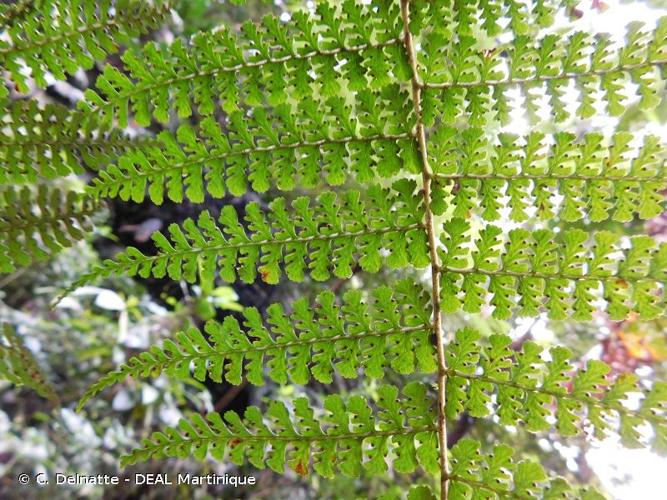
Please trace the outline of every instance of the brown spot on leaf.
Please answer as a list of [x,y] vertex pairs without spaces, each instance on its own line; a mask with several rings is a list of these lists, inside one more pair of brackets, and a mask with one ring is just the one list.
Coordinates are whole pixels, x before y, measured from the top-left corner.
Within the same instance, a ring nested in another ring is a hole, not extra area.
[[260,276],[262,281],[266,283],[270,283],[270,272],[266,269],[261,269],[259,270]]
[[308,474],[308,469],[307,465],[303,462],[297,462],[294,468],[295,472],[301,476],[307,476]]

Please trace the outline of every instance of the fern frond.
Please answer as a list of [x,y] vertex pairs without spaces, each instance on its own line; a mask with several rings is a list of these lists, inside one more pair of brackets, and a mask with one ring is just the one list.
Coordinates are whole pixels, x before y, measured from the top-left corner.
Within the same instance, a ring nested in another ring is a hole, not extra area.
[[269,378],[279,384],[307,384],[311,376],[322,383],[332,383],[334,371],[346,378],[356,378],[362,368],[368,378],[383,378],[387,366],[400,373],[431,372],[435,371],[435,352],[431,340],[430,299],[421,288],[409,280],[402,280],[393,287],[380,287],[373,292],[373,301],[365,300],[360,290],[346,291],[341,305],[337,305],[335,296],[331,291],[320,292],[315,308],[305,299],[294,301],[292,314],[288,316],[279,303],[268,307],[266,325],[257,309],[248,307],[242,312],[244,331],[235,317],[229,316],[221,323],[211,320],[205,325],[206,336],[193,327],[177,334],[174,341],[167,340],[162,347],[155,347],[131,359],[117,370],[106,375],[86,391],[79,404],[79,409],[100,391],[129,377],[138,378],[166,373],[181,378],[189,377],[192,368],[195,379],[202,381],[208,377],[217,382],[226,381],[238,386],[244,377],[252,384],[264,385],[265,369]]
[[571,222],[587,218],[596,223],[609,219],[624,222],[631,221],[635,215],[645,220],[663,213],[664,190],[667,183],[667,172],[665,168],[667,149],[656,137],[646,135],[643,146],[632,152],[633,135],[628,132],[618,132],[607,142],[600,133],[588,133],[581,142],[571,133],[561,132],[549,138],[537,131],[521,139],[511,134],[498,134],[496,144],[490,144],[482,129],[473,128],[462,130],[451,127],[442,127],[433,134],[430,143],[431,164],[433,168],[434,211],[440,213],[454,204],[453,216],[467,217],[471,211],[480,213],[484,219],[492,221],[501,218],[501,211],[508,210],[511,219],[518,222],[526,221],[535,206],[535,217],[544,220],[551,220],[558,214],[563,221]]
[[286,465],[303,476],[312,470],[323,477],[333,477],[337,471],[349,476],[358,476],[362,468],[369,474],[385,473],[388,469],[386,455],[392,452],[392,468],[398,472],[409,473],[420,467],[431,472],[437,471],[437,457],[433,408],[428,400],[426,386],[411,382],[403,388],[401,398],[395,386],[382,386],[378,388],[373,410],[367,400],[360,396],[351,396],[345,400],[338,395],[324,396],[322,410],[316,412],[304,397],[294,400],[290,408],[280,401],[271,401],[264,415],[257,407],[249,407],[242,418],[233,411],[226,412],[223,419],[219,413],[209,413],[206,419],[195,413],[187,420],[182,420],[177,428],[168,428],[163,432],[157,432],[143,442],[143,447],[133,451],[121,460],[124,465],[155,458],[170,457],[194,457],[202,461],[208,453],[217,460],[227,459],[236,464],[248,462],[259,469],[267,467],[282,474]]
[[[664,86],[661,72],[667,63],[667,16],[659,20],[656,28],[652,34],[647,33],[639,22],[629,26],[625,45],[617,50],[613,49],[610,37],[600,35],[594,37],[582,32],[576,32],[566,37],[548,35],[535,43],[530,36],[518,36],[507,46],[484,51],[475,48],[475,38],[462,38],[452,48],[449,58],[431,58],[421,69],[421,77],[424,81],[425,122],[432,126],[436,116],[446,122],[454,122],[466,115],[470,124],[481,127],[486,121],[491,109],[503,123],[508,121],[511,107],[505,90],[510,87],[520,87],[529,110],[535,110],[543,92],[548,96],[552,110],[550,114],[559,122],[574,116],[589,119],[596,111],[596,106],[604,104],[611,115],[623,114],[629,98],[627,82],[637,85],[640,109],[652,109],[661,102],[661,93]],[[579,94],[577,110],[570,110],[562,97],[572,82]],[[437,38],[429,41],[431,54],[446,49],[447,39]]]
[[619,235],[606,231],[590,234],[577,228],[557,233],[547,229],[532,231],[517,229],[506,232],[495,226],[486,226],[473,238],[470,223],[460,218],[455,218],[445,224],[442,240],[446,251],[441,251],[442,267],[442,298],[444,311],[451,312],[461,309],[470,312],[478,312],[483,305],[488,303],[494,307],[493,316],[507,319],[514,310],[521,315],[535,316],[545,309],[553,319],[591,320],[595,310],[606,310],[613,320],[623,320],[632,312],[644,319],[651,319],[663,314],[665,309],[665,283],[667,279],[667,243],[658,244],[649,236],[636,236],[629,238],[630,248],[625,248],[624,241]]
[[391,268],[402,268],[409,264],[421,268],[428,264],[427,245],[422,227],[422,197],[415,192],[416,182],[404,179],[395,183],[391,189],[372,185],[365,194],[373,203],[362,202],[359,192],[350,191],[339,197],[333,191],[320,194],[317,206],[311,206],[311,198],[299,197],[292,204],[291,214],[283,197],[272,200],[267,213],[254,202],[245,207],[248,230],[243,226],[235,209],[229,205],[224,207],[217,223],[207,210],[196,221],[189,219],[184,222],[182,228],[175,224],[169,226],[170,240],[160,232],[153,233],[153,240],[158,249],[157,255],[149,256],[132,247],[117,256],[115,261],[107,260],[72,286],[77,287],[95,278],[118,274],[161,277],[167,276],[175,280],[212,282],[217,269],[222,280],[232,283],[238,278],[247,283],[255,282],[258,274],[265,283],[276,284],[283,273],[292,281],[302,281],[308,273],[316,281],[328,280],[332,275],[348,279],[356,262],[364,271],[377,272],[385,261]]
[[106,166],[122,153],[139,146],[146,147],[150,142],[126,137],[117,130],[96,124],[94,120],[76,111],[71,111],[60,105],[48,105],[41,109],[34,100],[15,101],[8,106],[0,119],[2,130],[0,134],[0,184],[23,184],[34,183],[39,179],[50,180],[72,174],[81,174],[85,172],[84,165],[93,170],[97,170]]
[[474,498],[500,498],[527,499],[532,498],[559,499],[604,500],[603,496],[589,488],[574,488],[561,477],[550,478],[539,463],[527,460],[517,462],[513,460],[514,451],[512,447],[503,444],[494,447],[490,453],[483,453],[479,442],[469,438],[463,438],[451,449],[452,465],[451,472],[447,479],[450,483],[448,499],[459,500]]
[[[30,75],[39,87],[46,87],[48,83],[46,78],[47,72],[60,81],[81,68],[90,69],[96,60],[101,60],[118,50],[118,45],[157,26],[170,10],[168,1],[123,0],[116,2],[109,0],[96,1],[46,0],[40,2],[21,19],[16,18],[7,30],[9,40],[0,40],[0,68],[9,72],[12,80],[21,92],[29,91],[27,76],[23,70],[24,66],[30,68]],[[7,95],[6,89],[3,85],[0,89],[0,98]]]
[[234,112],[226,122],[223,133],[220,125],[211,117],[204,119],[197,134],[187,125],[182,125],[175,135],[163,131],[159,136],[161,144],[133,152],[121,158],[117,165],[104,170],[93,182],[91,193],[96,196],[119,197],[141,203],[145,196],[145,185],[152,201],[157,204],[163,203],[165,186],[168,199],[180,203],[183,198],[183,185],[191,186],[184,194],[194,202],[204,201],[204,190],[216,198],[228,193],[238,196],[246,192],[249,186],[256,192],[264,192],[274,185],[282,190],[291,190],[296,186],[310,188],[325,182],[330,185],[340,185],[352,174],[362,183],[371,182],[379,177],[390,177],[402,172],[419,173],[416,148],[410,132],[413,120],[405,91],[396,86],[389,86],[377,92],[360,91],[352,105],[340,97],[331,97],[322,103],[310,97],[302,99],[296,106],[280,104],[268,112],[263,108],[256,108],[245,114]]
[[[88,388],[78,409],[103,389],[127,379],[161,375],[237,384],[332,382],[336,376],[381,378],[389,368],[398,373],[437,372],[437,391],[418,383],[370,388],[373,398],[326,396],[319,411],[302,397],[289,404],[272,401],[264,413],[252,406],[241,416],[233,412],[196,415],[149,437],[122,464],[163,457],[229,458],[233,463],[323,475],[398,472],[440,474],[440,498],[600,498],[596,493],[573,489],[561,478],[549,478],[535,462],[515,462],[507,445],[482,454],[480,444],[463,438],[449,451],[446,422],[465,412],[479,419],[496,412],[502,425],[524,424],[532,432],[556,429],[565,436],[591,429],[600,438],[616,433],[629,446],[649,445],[667,452],[667,384],[640,387],[634,374],[609,378],[610,367],[596,360],[575,371],[569,350],[557,346],[545,354],[531,341],[516,353],[508,336],[493,335],[483,344],[477,331],[463,328],[449,343],[441,315],[461,310],[474,313],[488,307],[496,318],[547,313],[553,319],[591,320],[597,310],[615,319],[653,319],[665,313],[667,274],[667,243],[605,231],[591,232],[538,222],[534,231],[471,223],[477,214],[489,222],[509,216],[515,224],[534,218],[551,223],[629,222],[662,214],[665,183],[665,147],[650,135],[636,148],[636,135],[619,131],[612,136],[532,133],[523,138],[497,130],[514,114],[509,89],[517,89],[532,119],[550,107],[555,122],[590,117],[605,104],[609,115],[621,115],[636,96],[642,111],[662,104],[667,60],[667,17],[650,33],[634,22],[619,49],[604,35],[591,35],[553,24],[573,4],[573,0],[432,0],[343,0],[296,12],[287,23],[269,15],[261,25],[244,23],[241,37],[222,30],[163,46],[154,43],[124,52],[122,69],[108,66],[79,107],[92,120],[124,126],[132,115],[141,126],[202,115],[200,124],[160,133],[157,144],[126,152],[117,163],[100,170],[89,189],[90,197],[164,203],[257,192],[344,185],[352,177],[365,191],[326,191],[317,198],[276,199],[265,208],[254,202],[238,210],[231,205],[153,234],[154,256],[132,247],[93,269],[69,289],[114,274],[199,282],[265,282],[349,279],[356,267],[372,273],[386,268],[430,267],[431,294],[407,280],[372,292],[348,291],[338,303],[334,292],[322,292],[314,304],[298,299],[289,311],[274,303],[264,318],[256,308],[184,331],[128,361]],[[409,494],[413,500],[433,498],[428,488],[416,487]]]
[[71,191],[65,192],[61,189],[40,185],[35,195],[29,187],[18,189],[6,186],[0,193],[0,272],[4,273],[13,272],[17,266],[27,266],[36,260],[44,260],[63,249],[71,246],[76,242],[84,239],[85,231],[90,225],[90,217],[99,210],[99,204],[94,200]]
[[7,324],[2,324],[0,331],[0,378],[4,379],[18,386],[25,386],[30,388],[46,399],[57,401],[58,398],[53,387],[47,380],[31,352],[25,347],[22,340],[11,325]]
[[[520,354],[511,349],[512,339],[505,335],[492,335],[484,346],[479,343],[480,334],[472,329],[466,328],[457,332],[455,341],[449,345],[447,353],[447,391],[448,397],[447,416],[452,419],[464,411],[477,418],[497,415],[503,425],[514,425],[521,420],[531,432],[549,430],[553,419],[560,434],[569,436],[583,432],[585,423],[591,427],[596,437],[603,439],[611,430],[616,430],[625,445],[632,447],[641,446],[639,426],[648,424],[654,432],[650,442],[655,450],[667,454],[667,383],[655,382],[649,391],[640,390],[637,377],[631,373],[624,373],[612,381],[607,377],[611,368],[602,361],[592,360],[582,369],[574,370],[572,354],[568,349],[558,346],[551,349],[547,357],[542,357],[542,349],[533,342],[524,343]],[[638,392],[643,396],[636,410],[628,404],[628,394]]]
[[242,27],[243,37],[238,37],[226,30],[195,35],[189,48],[177,39],[169,48],[161,48],[154,44],[147,44],[142,51],[129,50],[122,56],[130,77],[110,65],[96,82],[100,94],[88,91],[83,106],[125,125],[130,107],[138,124],[147,125],[153,116],[160,122],[167,122],[173,109],[181,118],[191,116],[194,106],[201,115],[211,115],[219,99],[225,112],[231,113],[239,109],[239,103],[257,105],[267,100],[274,105],[288,100],[287,96],[299,99],[313,94],[312,85],[318,86],[318,94],[326,98],[338,94],[341,89],[379,88],[391,82],[389,76],[393,70],[407,77],[405,57],[399,46],[401,30],[398,5],[394,2],[381,1],[369,6],[347,1],[343,6],[333,6],[326,3],[318,4],[314,13],[294,12],[290,22],[284,23],[274,16],[266,16],[260,26],[247,21]]

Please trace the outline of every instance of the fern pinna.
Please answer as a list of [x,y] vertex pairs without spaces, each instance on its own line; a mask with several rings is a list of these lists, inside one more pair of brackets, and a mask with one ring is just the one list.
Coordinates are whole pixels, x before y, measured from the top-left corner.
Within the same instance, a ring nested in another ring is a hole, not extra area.
[[3,379],[20,386],[24,385],[33,389],[40,395],[53,401],[58,401],[58,396],[54,388],[48,381],[46,377],[40,368],[38,362],[33,355],[25,346],[21,338],[11,325],[2,323],[0,333],[0,375]]
[[[604,311],[612,321],[632,316],[649,321],[664,315],[667,245],[644,235],[623,236],[619,224],[661,215],[665,185],[665,147],[657,138],[619,130],[612,134],[570,132],[575,121],[598,115],[620,116],[631,106],[647,111],[662,103],[667,52],[667,17],[650,29],[636,23],[629,25],[624,44],[554,23],[573,9],[573,1],[344,0],[293,13],[287,23],[269,15],[261,24],[244,23],[239,36],[224,28],[164,47],[154,43],[122,53],[123,69],[108,65],[78,107],[84,123],[106,130],[133,121],[144,126],[180,118],[189,122],[129,149],[100,167],[85,196],[160,203],[278,190],[286,193],[267,204],[251,203],[241,212],[230,205],[152,236],[158,253],[148,256],[134,247],[94,268],[72,287],[115,273],[207,283],[211,282],[350,279],[356,268],[373,274],[385,268],[428,270],[429,280],[405,279],[371,290],[351,289],[340,299],[326,290],[312,303],[307,299],[267,308],[266,317],[249,307],[242,316],[187,329],[124,364],[91,387],[81,400],[80,409],[102,390],[129,377],[171,376],[262,385],[267,377],[279,384],[331,383],[334,377],[382,379],[387,372],[433,374],[400,386],[377,384],[369,397],[328,395],[318,404],[303,398],[236,413],[196,415],[150,437],[123,460],[125,464],[157,457],[210,457],[302,474],[419,473],[424,483],[411,488],[409,498],[487,498],[599,498],[596,492],[575,487],[529,460],[514,460],[511,447],[461,439],[448,450],[447,424],[464,411],[476,419],[496,414],[498,425],[521,425],[535,433],[553,428],[566,437],[590,428],[598,438],[616,432],[627,446],[648,446],[667,453],[667,384],[642,382],[633,375],[609,376],[609,366],[596,360],[576,369],[569,350],[558,346],[546,352],[530,341],[515,352],[507,335],[482,336],[472,328],[450,329],[447,313],[489,311],[498,319],[545,314],[550,318],[588,321]],[[553,133],[513,134],[511,124],[522,109],[530,122],[550,121]]]

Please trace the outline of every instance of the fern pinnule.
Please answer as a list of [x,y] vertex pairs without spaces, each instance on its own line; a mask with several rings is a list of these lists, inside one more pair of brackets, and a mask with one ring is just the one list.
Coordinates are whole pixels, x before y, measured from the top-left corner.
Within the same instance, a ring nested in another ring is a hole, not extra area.
[[478,128],[460,129],[443,125],[433,133],[429,154],[433,171],[434,211],[441,214],[453,206],[452,216],[465,217],[472,211],[488,221],[498,220],[507,212],[511,221],[524,222],[533,217],[542,220],[551,220],[556,216],[566,222],[585,220],[600,222],[610,219],[627,223],[635,218],[648,219],[661,214],[664,208],[663,190],[667,184],[666,158],[666,147],[654,136],[645,136],[642,146],[633,151],[630,144],[634,137],[629,132],[617,132],[608,140],[600,133],[589,133],[579,142],[573,133],[561,132],[549,137],[537,131],[522,138],[506,133],[498,134],[495,143],[486,138],[483,130]]
[[450,483],[449,498],[456,499],[473,498],[477,496],[481,498],[508,498],[519,499],[542,498],[579,498],[583,500],[602,500],[605,498],[590,487],[574,487],[561,477],[549,477],[540,464],[529,460],[516,461],[513,459],[514,451],[510,446],[503,444],[494,446],[490,452],[483,451],[480,442],[469,438],[463,438],[451,448],[452,468],[449,479]]
[[0,5],[0,28],[6,28],[11,23],[29,13],[33,9],[38,6],[40,0],[17,0],[9,4],[4,4]]
[[[142,125],[147,125],[153,117],[166,124],[173,110],[182,118],[191,116],[194,106],[201,115],[211,115],[219,99],[225,112],[231,113],[239,109],[240,102],[255,105],[267,100],[275,105],[285,101],[286,92],[300,99],[312,94],[310,83],[322,84],[321,95],[328,96],[336,94],[341,87],[341,78],[348,81],[348,85],[357,90],[365,86],[367,76],[378,85],[386,79],[390,69],[404,63],[400,50],[400,28],[397,24],[398,10],[394,2],[378,2],[376,9],[348,1],[346,8],[339,11],[327,4],[318,4],[315,15],[296,12],[289,23],[283,23],[273,16],[265,17],[261,26],[248,22],[242,26],[243,37],[239,38],[225,30],[195,35],[189,48],[178,40],[164,51],[154,44],[147,44],[141,52],[127,51],[122,58],[131,77],[108,65],[98,81],[99,93],[88,91],[82,106],[116,120],[123,126],[127,123],[128,107],[133,111],[135,120]],[[387,66],[385,55],[393,59]]]
[[[549,34],[537,40],[527,35],[516,36],[506,47],[501,46],[485,51],[477,49],[475,38],[463,36],[453,44],[436,29],[426,33],[424,42],[431,53],[446,52],[449,57],[432,58],[425,61],[420,69],[427,112],[424,117],[426,125],[432,125],[437,117],[444,122],[453,123],[465,116],[472,126],[484,126],[492,116],[504,123],[509,123],[511,107],[505,92],[508,87],[520,87],[528,109],[532,113],[537,112],[542,91],[548,95],[552,118],[561,122],[574,117],[585,119],[595,114],[598,103],[604,103],[609,113],[616,116],[624,113],[629,102],[626,82],[630,81],[636,85],[640,109],[652,109],[660,103],[662,90],[661,68],[667,64],[667,17],[662,17],[652,33],[647,32],[640,23],[633,23],[628,28],[626,45],[620,49],[614,49],[610,38],[603,35],[592,36],[582,32],[575,32],[565,37]],[[572,81],[579,93],[579,106],[573,110],[564,99],[565,92]]]
[[[483,228],[475,238],[472,233],[470,223],[461,218],[454,218],[445,223],[442,238],[444,249],[441,253],[443,276],[442,292],[443,310],[450,313],[462,309],[468,312],[479,312],[482,306],[488,303],[494,307],[493,316],[506,319],[516,310],[519,314],[534,316],[545,310],[554,319],[592,320],[595,310],[606,310],[612,319],[623,320],[632,312],[644,319],[652,319],[665,313],[664,287],[667,280],[667,244],[657,243],[649,236],[635,236],[630,239],[631,247],[624,250],[620,236],[609,231],[600,231],[591,235],[580,229],[571,229],[558,234],[546,229],[531,231],[520,228],[504,233],[499,227],[489,225]],[[599,290],[604,298],[604,305],[600,305]],[[472,253],[467,249],[472,243]]]

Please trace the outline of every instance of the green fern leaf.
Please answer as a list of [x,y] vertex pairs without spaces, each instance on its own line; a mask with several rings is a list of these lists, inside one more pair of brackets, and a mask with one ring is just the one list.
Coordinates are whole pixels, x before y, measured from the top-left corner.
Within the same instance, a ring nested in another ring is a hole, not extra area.
[[374,402],[378,409],[375,413],[362,396],[352,396],[344,400],[338,394],[324,397],[323,410],[316,415],[306,398],[295,399],[291,409],[279,401],[272,401],[263,415],[257,407],[248,407],[243,419],[233,411],[225,412],[224,419],[217,413],[210,413],[206,419],[195,413],[188,420],[182,420],[178,428],[168,428],[163,432],[155,433],[143,442],[143,447],[135,450],[123,459],[124,465],[159,457],[193,457],[202,460],[209,454],[219,460],[226,458],[237,464],[247,462],[260,469],[267,467],[282,474],[286,465],[299,474],[306,475],[312,470],[321,476],[332,477],[339,471],[346,475],[357,476],[362,468],[372,474],[384,473],[389,468],[385,456],[390,450],[394,457],[393,466],[395,470],[405,473],[414,471],[418,465],[427,470],[437,469],[433,419],[434,414],[425,396],[426,388],[416,383],[411,383],[404,387],[402,399],[394,386],[381,386],[377,391],[378,397]]
[[436,498],[432,492],[429,486],[425,485],[419,485],[415,486],[412,486],[409,491],[407,496],[408,500],[435,500]]
[[4,28],[14,21],[23,17],[33,8],[34,8],[39,4],[39,0],[18,0],[8,5],[4,4],[0,6],[0,27]]
[[265,192],[272,186],[291,191],[295,186],[316,187],[323,181],[332,186],[340,185],[353,174],[359,182],[369,182],[379,177],[392,177],[402,171],[418,173],[417,154],[410,132],[412,118],[404,105],[407,95],[396,85],[377,92],[361,91],[353,108],[338,97],[319,102],[311,98],[302,98],[296,108],[281,103],[269,112],[262,108],[255,108],[245,114],[234,112],[224,126],[225,134],[213,117],[204,119],[197,134],[187,125],[182,125],[176,134],[162,132],[159,136],[160,144],[131,153],[121,158],[117,165],[102,171],[91,187],[91,194],[141,202],[147,194],[154,203],[162,204],[165,193],[171,201],[181,202],[184,196],[195,202],[202,202],[205,192],[220,198],[228,192],[239,197],[251,187],[255,192]]
[[27,386],[45,398],[57,402],[58,397],[53,386],[49,383],[33,355],[24,345],[22,340],[11,325],[3,323],[0,332],[0,377],[18,386]]
[[72,174],[81,174],[85,172],[84,166],[93,170],[104,168],[122,153],[134,148],[148,147],[151,141],[126,137],[117,130],[95,124],[94,120],[78,112],[68,110],[62,106],[50,105],[40,108],[35,101],[27,100],[14,102],[7,107],[2,117],[3,129],[0,138],[0,184],[30,184],[42,179],[50,180]]
[[[496,226],[487,226],[473,239],[469,223],[458,217],[445,224],[442,240],[446,251],[442,251],[442,297],[444,310],[451,312],[461,309],[470,312],[478,312],[485,303],[494,306],[493,316],[506,319],[515,311],[522,315],[535,315],[545,309],[553,319],[571,318],[586,321],[593,319],[593,312],[599,308],[595,302],[602,297],[611,319],[622,320],[632,312],[645,319],[651,319],[664,314],[664,298],[662,288],[664,282],[667,246],[663,243],[658,244],[649,237],[642,236],[632,237],[630,249],[623,249],[619,237],[611,232],[601,231],[590,236],[582,230],[574,229],[557,234],[548,230],[528,231],[524,229],[514,229],[505,234]],[[465,249],[462,256],[460,247],[471,243],[473,250],[469,256]]]
[[[547,357],[541,355],[541,348],[531,342],[524,343],[520,354],[512,350],[510,337],[503,335],[493,335],[482,345],[478,331],[467,328],[457,332],[455,341],[450,344],[447,354],[448,371],[447,392],[453,400],[448,406],[448,418],[453,419],[464,410],[478,418],[497,415],[502,425],[514,425],[519,421],[525,423],[529,431],[543,431],[551,428],[550,419],[554,418],[556,427],[561,434],[567,436],[582,433],[584,423],[590,425],[598,438],[604,438],[615,429],[627,446],[638,445],[639,427],[648,424],[654,432],[651,442],[655,449],[664,453],[667,424],[667,385],[658,381],[650,391],[640,390],[636,375],[626,373],[613,380],[607,378],[611,367],[598,360],[590,360],[584,369],[574,370],[572,355],[565,347],[553,347]],[[641,393],[643,397],[640,409],[636,410],[627,404],[629,393]]]
[[433,170],[434,212],[441,213],[453,204],[453,216],[465,217],[471,212],[479,213],[486,221],[498,220],[506,210],[514,221],[523,222],[533,215],[539,219],[550,220],[559,215],[563,221],[572,222],[587,218],[596,223],[609,219],[624,222],[630,221],[636,216],[647,220],[663,212],[663,192],[667,178],[665,170],[665,148],[655,137],[647,136],[642,147],[631,157],[629,144],[633,136],[625,131],[615,134],[608,147],[603,147],[604,137],[596,133],[587,134],[581,143],[576,143],[574,134],[560,132],[548,140],[542,133],[534,133],[519,140],[515,135],[501,134],[497,136],[498,144],[490,144],[481,129],[462,130],[451,127],[441,127],[434,134],[430,151]]
[[[157,26],[169,11],[169,3],[165,1],[148,2],[141,0],[125,0],[113,3],[109,0],[97,1],[43,0],[21,17],[14,17],[7,30],[8,40],[0,40],[0,67],[9,73],[18,90],[25,93],[29,90],[28,80],[23,68],[29,68],[31,77],[39,87],[47,87],[47,72],[59,80],[64,80],[68,74],[74,74],[79,68],[90,69],[95,61],[104,59],[107,55],[118,50],[118,44]],[[8,93],[3,85],[0,89],[0,99]]]
[[[550,34],[536,40],[529,35],[519,35],[506,47],[498,47],[491,51],[475,49],[475,39],[462,37],[449,49],[450,59],[454,64],[447,68],[443,66],[443,60],[426,61],[420,68],[420,76],[425,83],[424,99],[430,109],[427,124],[432,125],[435,116],[440,116],[444,122],[453,122],[463,116],[467,116],[468,123],[478,127],[487,123],[489,109],[503,122],[509,119],[507,98],[500,92],[512,87],[520,87],[529,109],[537,110],[538,89],[545,89],[551,99],[552,115],[561,122],[575,114],[581,118],[591,117],[599,98],[597,92],[602,91],[608,112],[614,116],[624,113],[627,93],[627,82],[637,85],[642,109],[652,109],[661,102],[660,94],[662,86],[659,69],[667,63],[667,38],[665,34],[667,18],[661,18],[651,35],[636,23],[628,27],[626,44],[622,50],[613,51],[608,37],[594,38],[584,32],[575,32],[565,38]],[[563,93],[570,81],[574,81],[581,98],[581,105],[573,114],[562,100]],[[430,52],[446,50],[447,37],[431,39]]]
[[593,490],[583,488],[578,491],[570,486],[561,478],[549,478],[542,467],[537,463],[525,460],[516,463],[513,459],[514,450],[506,445],[496,445],[491,453],[481,453],[479,441],[464,437],[452,449],[452,469],[449,478],[449,498],[457,500],[463,499],[502,498],[582,498],[599,500],[605,498]]
[[272,381],[284,385],[290,381],[297,384],[308,384],[311,374],[320,383],[332,383],[334,371],[347,378],[357,378],[361,367],[369,378],[383,378],[387,366],[400,373],[431,372],[435,371],[435,352],[429,339],[431,334],[429,297],[408,279],[393,286],[377,288],[372,294],[373,300],[364,299],[361,291],[355,290],[346,293],[340,306],[336,302],[334,294],[326,290],[318,296],[317,307],[311,308],[306,300],[295,301],[291,315],[287,316],[280,304],[273,304],[267,310],[267,326],[262,322],[260,314],[255,308],[247,308],[243,311],[245,332],[234,317],[228,316],[223,323],[208,321],[205,337],[199,329],[191,328],[177,334],[175,339],[132,358],[117,370],[108,374],[90,388],[80,401],[79,408],[100,391],[129,377],[156,376],[163,372],[176,377],[189,377],[191,368],[196,379],[203,381],[208,375],[213,381],[240,384],[244,377],[252,384],[263,385],[265,369]]
[[17,189],[7,187],[0,191],[0,273],[14,272],[17,266],[23,267],[29,265],[34,261],[44,260],[63,249],[72,246],[75,242],[84,239],[86,229],[90,227],[91,216],[99,210],[99,204],[94,200],[71,191],[67,192],[57,188],[50,188],[41,184],[35,193],[28,187]]
[[[330,191],[318,196],[318,205],[313,207],[309,198],[301,197],[292,202],[293,215],[289,213],[284,199],[278,198],[271,202],[269,211],[265,213],[253,202],[245,208],[248,230],[242,225],[234,208],[226,205],[217,221],[205,210],[196,221],[188,220],[180,227],[174,224],[169,227],[169,239],[160,232],[152,235],[159,252],[152,257],[132,247],[112,261],[108,260],[72,286],[76,287],[95,278],[121,273],[143,276],[168,277],[177,280],[212,282],[217,270],[224,281],[233,282],[238,278],[245,282],[255,282],[258,274],[265,283],[275,284],[284,273],[291,281],[302,281],[307,273],[315,280],[322,281],[331,277],[350,278],[355,262],[367,272],[378,272],[384,260],[392,268],[401,268],[410,264],[418,268],[429,264],[425,236],[421,229],[421,197],[416,193],[414,181],[400,180],[390,189],[371,186],[367,193],[374,205],[368,205],[361,200],[358,192],[350,191],[340,198]],[[387,257],[381,255],[386,249]]]
[[84,109],[102,113],[110,120],[114,118],[123,126],[127,123],[128,110],[132,110],[138,123],[145,126],[154,118],[165,124],[174,110],[181,118],[190,117],[195,107],[201,115],[211,115],[219,99],[225,112],[231,113],[238,111],[240,102],[255,106],[267,100],[272,106],[286,101],[286,95],[302,98],[312,94],[310,85],[317,84],[324,99],[337,95],[345,82],[349,88],[358,90],[372,81],[375,88],[383,86],[391,69],[405,65],[405,57],[398,46],[400,39],[399,9],[395,2],[379,2],[373,7],[348,1],[340,10],[325,3],[318,4],[315,15],[296,12],[289,23],[283,23],[272,16],[267,16],[260,27],[249,22],[242,25],[243,38],[238,38],[226,30],[195,35],[189,48],[178,40],[166,50],[150,43],[140,52],[129,50],[122,56],[130,77],[109,65],[96,84],[101,93],[87,92]]
[[[277,198],[266,209],[253,202],[240,211],[230,205],[154,234],[155,256],[132,247],[83,276],[71,288],[112,274],[173,279],[210,286],[213,282],[303,280],[349,279],[357,267],[366,272],[430,266],[431,294],[406,281],[368,293],[349,291],[338,304],[335,294],[322,291],[314,305],[302,298],[287,312],[280,304],[269,307],[265,317],[251,307],[236,317],[186,330],[130,360],[89,388],[78,407],[113,383],[160,374],[238,384],[333,382],[334,376],[380,378],[388,368],[401,374],[437,371],[437,395],[421,384],[372,389],[377,398],[327,396],[320,411],[301,398],[288,405],[273,401],[266,410],[198,416],[150,437],[124,460],[126,464],[161,457],[229,458],[233,463],[323,475],[398,472],[440,473],[440,498],[601,498],[597,492],[573,488],[562,478],[550,478],[537,463],[517,460],[505,444],[482,454],[480,444],[463,438],[449,451],[446,422],[465,412],[478,419],[495,412],[501,425],[523,424],[532,433],[555,429],[564,437],[589,429],[599,438],[616,433],[626,446],[648,446],[665,452],[667,386],[661,382],[642,388],[633,374],[609,378],[610,367],[596,360],[576,371],[569,350],[558,345],[546,353],[529,341],[516,353],[507,336],[493,335],[482,343],[478,332],[464,328],[448,344],[441,314],[490,312],[500,320],[522,315],[588,321],[604,311],[611,320],[652,320],[664,315],[667,278],[667,245],[644,235],[623,236],[618,225],[663,214],[665,147],[657,138],[627,132],[574,134],[552,124],[553,135],[532,132],[523,137],[501,131],[521,104],[530,119],[565,123],[599,114],[622,115],[634,98],[643,112],[662,105],[667,54],[667,18],[658,20],[652,33],[636,22],[629,25],[624,43],[553,24],[573,12],[573,1],[466,0],[418,2],[406,0],[346,0],[295,13],[285,22],[269,15],[260,24],[244,23],[239,37],[223,29],[165,46],[153,44],[123,53],[124,68],[107,67],[79,107],[95,127],[127,124],[131,115],[139,125],[189,118],[176,131],[162,131],[155,142],[129,151],[100,170],[86,193],[93,198],[182,203],[270,190],[320,192],[323,184],[340,188],[315,197]],[[410,490],[409,498],[433,498],[423,484]],[[586,225],[607,221],[606,230],[592,231]],[[511,220],[513,229],[485,223]],[[629,405],[629,395],[638,395],[638,407]],[[510,89],[519,91],[520,98],[510,100]]]

